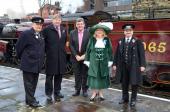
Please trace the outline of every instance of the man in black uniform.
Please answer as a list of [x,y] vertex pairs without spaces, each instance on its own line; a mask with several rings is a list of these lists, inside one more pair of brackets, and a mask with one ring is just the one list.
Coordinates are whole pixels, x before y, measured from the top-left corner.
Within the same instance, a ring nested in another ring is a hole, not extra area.
[[40,17],[33,17],[32,19],[33,25],[32,23],[32,28],[23,32],[17,42],[16,47],[17,56],[21,61],[20,69],[23,71],[23,78],[25,90],[25,99],[26,104],[32,107],[38,107],[40,106],[38,100],[37,102],[34,96],[38,80],[39,75],[39,71],[40,73],[44,61],[45,49],[44,39],[41,33],[43,22],[44,24],[44,19]]
[[145,53],[143,43],[137,38],[133,36],[133,29],[136,27],[132,24],[126,24],[122,26],[122,29],[124,29],[124,33],[125,37],[120,39],[118,45],[114,58],[114,64],[113,69],[116,70],[116,80],[122,84],[122,100],[118,103],[120,104],[127,103],[129,100],[129,96],[128,92],[129,88],[129,84],[131,85],[132,93],[131,97],[130,106],[135,106],[136,102],[138,85],[141,84],[142,79],[141,72],[143,72],[145,69],[146,64],[145,59]]

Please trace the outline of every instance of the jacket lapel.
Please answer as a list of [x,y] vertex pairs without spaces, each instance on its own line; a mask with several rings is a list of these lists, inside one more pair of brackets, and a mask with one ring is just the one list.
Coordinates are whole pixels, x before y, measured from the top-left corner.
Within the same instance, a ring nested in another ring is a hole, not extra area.
[[[50,27],[50,29],[58,33],[58,32],[52,23],[49,27]],[[60,38],[58,37],[60,40],[62,38],[62,34],[63,28],[60,26],[61,37]]]
[[51,28],[49,29],[56,31],[56,30],[53,24],[52,23],[49,27]]
[[35,30],[33,28],[29,31],[31,32],[31,37],[36,40],[38,41],[38,40],[35,35]]
[[129,44],[129,49],[133,49],[131,48],[136,44],[134,44],[136,41],[137,40],[133,37],[132,37]]
[[79,51],[79,47],[78,34],[78,30],[76,30],[75,33],[75,42],[77,47],[75,48],[78,48]]
[[124,38],[119,41],[120,51],[121,55],[123,52],[123,50],[125,42],[125,38]]
[[86,30],[84,30],[83,35],[82,43],[81,50],[81,52],[84,47],[86,39]]

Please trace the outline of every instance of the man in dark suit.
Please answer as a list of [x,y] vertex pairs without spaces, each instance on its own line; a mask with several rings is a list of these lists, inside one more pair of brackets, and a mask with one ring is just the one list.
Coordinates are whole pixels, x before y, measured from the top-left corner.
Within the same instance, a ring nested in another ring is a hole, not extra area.
[[41,33],[42,27],[44,21],[43,18],[39,17],[33,17],[32,20],[33,23],[32,28],[21,33],[21,35],[16,44],[16,52],[19,59],[21,59],[21,63],[20,68],[23,72],[23,78],[25,90],[26,100],[25,99],[27,105],[34,107],[38,107],[40,106],[38,100],[37,102],[34,96],[38,80],[39,74],[39,73],[41,70],[44,60],[45,53],[45,49],[44,38]]
[[66,30],[61,26],[61,22],[62,20],[60,15],[58,14],[52,16],[52,24],[44,28],[43,32],[45,39],[45,43],[46,61],[46,76],[45,89],[45,93],[47,97],[47,100],[52,101],[52,93],[54,96],[54,100],[56,101],[60,101],[60,97],[61,98],[65,97],[60,93],[61,87],[62,77],[66,70],[66,53],[65,49],[66,41]]
[[87,97],[88,93],[87,95],[87,90],[88,88],[86,82],[87,84],[87,70],[88,70],[87,66],[83,64],[83,60],[84,62],[86,48],[89,40],[90,35],[88,30],[86,29],[85,28],[85,23],[83,18],[78,18],[76,21],[76,28],[78,29],[74,29],[76,30],[71,31],[70,36],[70,42],[71,56],[71,60],[73,67],[73,71],[75,75],[75,90],[76,90],[74,94],[72,95],[75,96],[79,96],[81,90],[81,88],[83,92],[83,96],[86,97]]
[[138,85],[141,84],[142,79],[141,72],[143,72],[145,69],[146,64],[145,59],[145,53],[143,43],[137,38],[133,36],[133,29],[136,27],[132,24],[126,24],[122,26],[122,29],[124,29],[124,33],[125,37],[120,39],[118,45],[114,58],[114,64],[113,69],[116,70],[116,80],[122,84],[122,100],[118,103],[120,104],[127,103],[129,100],[129,94],[128,92],[129,88],[129,84],[131,85],[132,93],[131,97],[130,106],[135,106],[136,102],[137,95]]

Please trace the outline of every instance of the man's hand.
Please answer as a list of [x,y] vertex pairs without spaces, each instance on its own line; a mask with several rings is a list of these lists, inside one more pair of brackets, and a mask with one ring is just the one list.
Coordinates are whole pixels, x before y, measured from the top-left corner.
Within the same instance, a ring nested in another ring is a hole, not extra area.
[[140,67],[141,72],[144,72],[145,71],[145,67]]
[[81,61],[81,56],[77,55],[75,56],[77,61]]
[[84,60],[85,58],[85,54],[81,56],[81,60]]

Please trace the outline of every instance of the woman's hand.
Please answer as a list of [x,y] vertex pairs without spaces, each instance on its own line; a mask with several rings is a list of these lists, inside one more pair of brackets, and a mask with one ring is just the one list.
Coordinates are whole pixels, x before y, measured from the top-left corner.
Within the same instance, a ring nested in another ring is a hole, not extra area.
[[88,68],[90,64],[90,62],[88,61],[84,61],[84,63]]
[[110,61],[108,63],[108,67],[111,67],[113,63],[114,62]]

